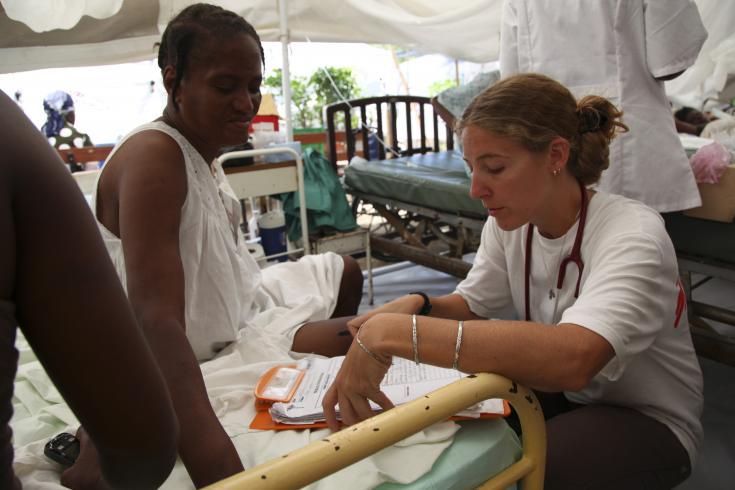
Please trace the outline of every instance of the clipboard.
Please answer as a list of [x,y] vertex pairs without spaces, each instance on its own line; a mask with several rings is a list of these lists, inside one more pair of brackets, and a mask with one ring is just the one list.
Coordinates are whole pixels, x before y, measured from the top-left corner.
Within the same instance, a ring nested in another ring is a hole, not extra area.
[[[270,414],[269,410],[274,403],[280,402],[285,403],[292,399],[305,375],[305,371],[296,364],[285,364],[271,367],[260,378],[255,389],[255,404],[256,414],[249,425],[249,429],[262,430],[295,430],[328,428],[326,421],[321,421],[298,424],[288,424],[275,421]],[[477,417],[455,415],[448,419],[455,421],[485,419],[504,418],[511,414],[510,406],[507,400],[503,400],[503,413],[482,413]]]

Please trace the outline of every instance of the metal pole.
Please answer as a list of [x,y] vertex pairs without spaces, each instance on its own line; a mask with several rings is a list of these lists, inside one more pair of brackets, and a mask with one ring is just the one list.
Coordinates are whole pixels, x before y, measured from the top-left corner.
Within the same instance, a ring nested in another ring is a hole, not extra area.
[[287,0],[278,0],[280,27],[280,39],[281,43],[283,64],[282,73],[282,87],[285,109],[285,118],[288,141],[293,141],[293,131],[291,105],[290,70],[289,53],[288,54],[289,41]]
[[297,191],[299,195],[300,217],[302,228],[302,237],[304,254],[309,255],[311,251],[308,232],[308,225],[306,205],[303,162],[300,154],[291,148],[285,147],[279,147],[275,148],[269,148],[249,150],[242,150],[222,154],[218,158],[220,165],[225,161],[231,159],[249,156],[273,154],[284,153],[291,154],[296,163],[297,179]]

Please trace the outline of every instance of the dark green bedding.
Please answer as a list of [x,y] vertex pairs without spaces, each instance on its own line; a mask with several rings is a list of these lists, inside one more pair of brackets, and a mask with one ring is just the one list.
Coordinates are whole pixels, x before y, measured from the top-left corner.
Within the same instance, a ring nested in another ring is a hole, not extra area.
[[345,171],[345,183],[349,191],[379,196],[452,214],[482,218],[487,217],[487,213],[481,202],[469,197],[470,180],[465,170],[465,164],[460,155],[453,150],[385,160],[369,161],[354,159]]

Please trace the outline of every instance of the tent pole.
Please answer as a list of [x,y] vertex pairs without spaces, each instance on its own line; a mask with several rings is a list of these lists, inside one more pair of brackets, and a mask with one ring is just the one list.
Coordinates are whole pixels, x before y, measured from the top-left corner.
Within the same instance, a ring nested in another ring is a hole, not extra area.
[[288,51],[289,43],[287,0],[278,0],[278,4],[280,21],[280,39],[281,43],[283,64],[282,75],[282,91],[284,99],[286,129],[288,141],[293,141],[293,132],[291,106],[290,68],[289,55]]

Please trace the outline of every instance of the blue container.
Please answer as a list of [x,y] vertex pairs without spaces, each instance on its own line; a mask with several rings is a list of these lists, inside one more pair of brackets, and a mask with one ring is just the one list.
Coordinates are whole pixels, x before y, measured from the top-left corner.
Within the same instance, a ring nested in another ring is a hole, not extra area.
[[[264,250],[266,256],[268,256],[287,251],[287,243],[285,217],[282,211],[270,211],[258,217],[258,225],[261,244]],[[287,256],[284,255],[273,260],[277,260],[282,263],[287,260]]]

